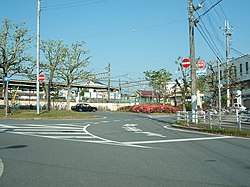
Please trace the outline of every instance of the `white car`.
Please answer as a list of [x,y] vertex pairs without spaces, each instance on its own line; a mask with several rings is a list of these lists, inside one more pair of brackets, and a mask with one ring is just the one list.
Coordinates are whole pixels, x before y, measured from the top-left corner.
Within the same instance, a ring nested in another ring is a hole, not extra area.
[[234,108],[240,110],[241,111],[245,111],[247,108],[244,106],[240,104],[236,103],[234,103]]

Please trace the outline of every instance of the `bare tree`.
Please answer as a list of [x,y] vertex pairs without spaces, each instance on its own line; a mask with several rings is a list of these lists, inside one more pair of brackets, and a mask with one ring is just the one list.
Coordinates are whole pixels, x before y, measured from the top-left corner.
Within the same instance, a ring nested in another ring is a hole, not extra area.
[[66,47],[66,55],[65,60],[64,62],[59,64],[57,68],[57,77],[65,82],[67,86],[67,110],[71,110],[70,109],[71,85],[76,81],[80,81],[84,80],[89,82],[92,76],[90,76],[90,72],[85,69],[90,63],[89,59],[90,60],[91,56],[88,56],[88,51],[84,49],[84,42],[75,42],[77,43],[72,43],[70,47]]
[[[31,63],[33,59],[31,56],[26,53],[26,52],[30,47],[30,43],[32,42],[32,38],[29,33],[29,30],[25,27],[26,23],[24,22],[21,24],[17,24],[8,19],[4,19],[3,22],[2,27],[0,31],[0,72],[3,76],[7,77],[8,76],[12,76],[16,74],[27,73],[30,66],[29,63]],[[6,81],[4,84],[4,93],[8,92],[6,85]],[[5,100],[9,98],[5,98],[6,93],[4,96]]]
[[175,62],[179,67],[178,68],[180,71],[181,69],[182,77],[182,82],[178,82],[180,81],[177,79],[175,80],[176,84],[176,86],[178,86],[180,90],[181,95],[181,99],[182,107],[183,111],[186,111],[186,100],[189,95],[190,97],[190,84],[191,83],[187,82],[187,75],[185,73],[183,66],[177,61],[183,58],[179,56]]
[[41,44],[41,49],[47,61],[48,62],[41,63],[42,67],[46,68],[45,69],[44,72],[48,78],[47,100],[48,110],[52,109],[51,108],[51,88],[55,74],[56,69],[58,65],[64,63],[65,61],[66,54],[67,50],[65,45],[64,45],[62,40],[57,41],[55,40],[50,40],[48,41],[42,41]]

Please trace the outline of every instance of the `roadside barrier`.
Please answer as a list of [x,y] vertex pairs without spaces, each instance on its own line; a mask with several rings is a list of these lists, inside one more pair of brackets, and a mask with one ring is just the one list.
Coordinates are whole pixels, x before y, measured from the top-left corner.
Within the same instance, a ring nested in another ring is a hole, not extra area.
[[200,111],[196,112],[196,113],[192,119],[192,112],[190,111],[178,111],[177,114],[177,122],[183,122],[188,126],[190,126],[190,124],[194,124],[198,125],[198,124],[202,125],[206,125],[210,127],[210,128],[215,127],[225,127],[243,129],[249,129],[250,131],[250,115],[249,113],[245,114],[239,114],[237,113],[233,115],[227,115],[223,114],[219,115],[209,111],[207,112]]

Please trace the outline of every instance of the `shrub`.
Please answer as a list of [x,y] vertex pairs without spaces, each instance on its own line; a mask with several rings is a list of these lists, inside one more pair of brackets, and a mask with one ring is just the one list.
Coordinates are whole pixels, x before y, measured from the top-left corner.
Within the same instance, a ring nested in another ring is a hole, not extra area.
[[177,113],[175,112],[179,111],[179,108],[178,107],[174,107],[170,105],[165,105],[149,104],[142,104],[138,105],[134,105],[130,107],[130,111],[132,112],[139,113]]

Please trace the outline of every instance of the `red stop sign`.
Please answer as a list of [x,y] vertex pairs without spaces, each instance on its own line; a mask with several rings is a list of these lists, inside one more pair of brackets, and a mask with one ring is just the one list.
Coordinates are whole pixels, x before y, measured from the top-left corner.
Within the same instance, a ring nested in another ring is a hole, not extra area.
[[45,75],[44,74],[40,74],[38,80],[42,82],[43,81],[45,80]]
[[182,67],[186,68],[190,67],[191,63],[189,59],[188,58],[184,58],[182,61],[182,65],[181,63]]
[[203,61],[199,61],[197,65],[199,69],[204,69],[205,67],[205,62]]

